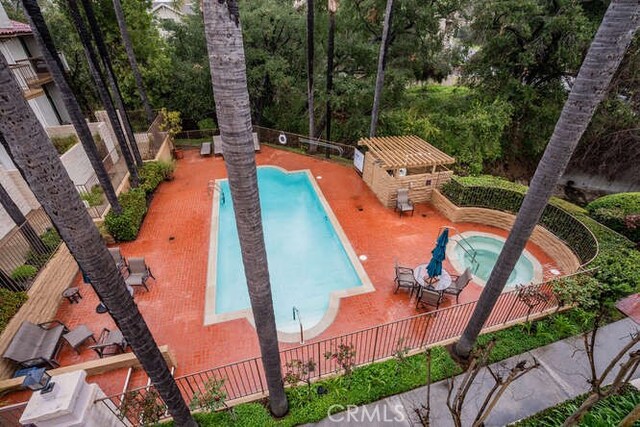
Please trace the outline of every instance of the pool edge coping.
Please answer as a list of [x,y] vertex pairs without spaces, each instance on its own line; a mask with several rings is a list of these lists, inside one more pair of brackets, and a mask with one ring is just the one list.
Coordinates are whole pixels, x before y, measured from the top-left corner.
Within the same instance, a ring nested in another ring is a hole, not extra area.
[[[303,329],[305,340],[313,338],[321,334],[335,321],[342,298],[358,295],[375,291],[375,288],[342,227],[310,169],[288,170],[276,165],[261,165],[256,168],[272,168],[277,169],[286,174],[305,173],[333,227],[348,258],[361,282],[361,285],[329,292],[329,304],[321,320],[310,329]],[[211,221],[205,293],[204,316],[204,327],[232,320],[246,318],[255,329],[255,322],[251,308],[239,310],[228,313],[216,314],[215,309],[217,279],[216,275],[217,267],[217,251],[218,223],[220,194],[218,182],[229,180],[227,178],[215,179],[212,201]],[[278,341],[288,343],[296,343],[302,341],[299,333],[284,332],[277,330]]]
[[[542,283],[544,280],[544,274],[542,265],[538,259],[529,251],[525,247],[522,254],[532,263],[533,269],[533,274],[532,283]],[[498,240],[502,242],[506,242],[506,238],[493,233],[469,230],[459,233],[451,237],[451,241],[457,241],[469,235],[489,237]],[[465,268],[459,261],[457,256],[454,256],[454,245],[447,246],[446,255],[453,268],[460,274],[464,273]],[[483,288],[486,286],[486,281],[472,273],[472,281]],[[516,286],[527,285],[525,284],[515,284],[513,285],[506,285],[505,288],[515,289]]]

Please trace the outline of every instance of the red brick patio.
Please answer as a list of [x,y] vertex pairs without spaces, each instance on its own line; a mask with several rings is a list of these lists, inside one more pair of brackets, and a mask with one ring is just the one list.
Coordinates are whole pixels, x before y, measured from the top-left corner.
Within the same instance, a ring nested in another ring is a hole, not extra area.
[[[256,356],[259,352],[255,330],[245,318],[203,327],[211,207],[212,201],[207,189],[208,180],[226,177],[224,162],[219,158],[200,158],[197,151],[188,151],[178,163],[174,181],[161,184],[156,193],[137,241],[120,245],[125,256],[144,256],[158,281],[151,281],[150,291],[136,290],[135,299],[158,344],[168,344],[178,360],[177,376]],[[318,183],[358,255],[366,254],[368,259],[362,264],[375,287],[375,292],[341,299],[339,313],[332,325],[313,341],[403,318],[425,311],[417,311],[404,292],[393,295],[394,258],[406,265],[416,265],[427,261],[441,225],[453,225],[428,204],[417,205],[415,215],[401,217],[381,205],[353,168],[264,146],[256,161],[262,165],[276,165],[289,170],[310,169],[314,176],[322,176]],[[70,326],[86,323],[97,335],[102,328],[114,326],[109,314],[96,314],[97,297],[88,285],[83,285],[77,278],[83,297],[79,305],[63,301],[56,317]],[[126,374],[125,369],[92,378],[109,394],[121,392]],[[85,348],[79,355],[66,346],[61,353],[62,366],[97,358],[95,353]],[[545,272],[557,266],[551,258],[535,245],[528,243],[527,248],[542,264]],[[489,232],[506,237],[507,233],[500,229],[469,223],[458,223],[454,225],[460,232],[472,230]],[[460,303],[476,300],[482,288],[472,283],[460,296]],[[144,385],[146,378],[142,372],[136,372],[131,385]],[[456,301],[449,295],[442,306],[448,306]]]

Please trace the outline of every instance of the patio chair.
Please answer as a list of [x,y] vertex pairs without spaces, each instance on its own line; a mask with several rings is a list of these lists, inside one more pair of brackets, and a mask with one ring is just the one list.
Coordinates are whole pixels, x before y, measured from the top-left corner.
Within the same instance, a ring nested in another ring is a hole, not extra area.
[[122,272],[127,269],[128,265],[126,258],[123,256],[119,247],[115,247],[111,248],[108,248],[109,251],[119,271]]
[[128,265],[129,274],[125,281],[128,286],[143,286],[148,292],[148,288],[146,283],[149,277],[155,279],[150,269],[147,265],[143,257],[137,258],[129,258],[129,267]]
[[424,306],[429,305],[434,306],[437,310],[441,301],[443,297],[442,292],[429,289],[429,288],[422,287],[419,292],[416,303],[416,308],[418,308],[422,305]]
[[97,341],[97,344],[88,347],[92,349],[97,353],[100,358],[125,352],[128,344],[121,331],[117,329],[112,331],[107,328],[103,328]]
[[11,360],[24,368],[33,367],[43,367],[56,368],[60,365],[56,359],[59,350],[62,345],[62,336],[70,330],[61,322],[54,320],[53,321],[37,324],[25,321],[21,325],[3,355],[4,358]]
[[415,279],[413,269],[408,267],[399,266],[397,260],[395,262],[395,277],[394,281],[396,284],[396,288],[393,294],[397,293],[400,288],[405,288],[410,290],[410,298],[413,294],[413,292],[419,290],[419,285]]
[[202,142],[200,153],[201,156],[210,156],[211,154],[211,144],[212,146],[211,142],[204,142],[203,144]]
[[398,210],[401,217],[403,213],[410,211],[412,216],[414,212],[414,205],[410,200],[408,194],[409,190],[405,188],[400,188],[397,192],[396,208],[395,209],[397,212]]
[[460,294],[464,289],[470,282],[472,278],[471,270],[467,267],[461,276],[452,275],[453,280],[451,285],[443,291],[448,294],[455,295],[456,299],[456,304],[458,303],[458,299]]

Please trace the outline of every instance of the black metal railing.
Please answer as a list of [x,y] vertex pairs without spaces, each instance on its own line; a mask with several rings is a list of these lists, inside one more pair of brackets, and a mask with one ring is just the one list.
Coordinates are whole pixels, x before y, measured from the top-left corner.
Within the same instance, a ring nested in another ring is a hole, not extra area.
[[[598,242],[589,228],[573,215],[561,208],[552,204],[548,204],[545,209],[540,220],[539,224],[561,239],[575,254],[583,266],[589,264],[596,256],[598,252]],[[442,193],[457,206],[464,207],[481,207],[508,212],[513,214],[517,213],[524,199],[524,194],[520,192],[498,187],[465,185],[454,178],[443,186]]]
[[61,240],[44,210],[40,209],[29,214],[27,223],[19,227],[15,227],[0,240],[0,287],[16,292],[28,290],[39,273],[55,253],[61,244]]
[[[328,353],[334,353],[342,346],[350,347],[354,350],[353,366],[361,366],[392,357],[398,352],[399,348],[409,351],[420,350],[428,346],[440,345],[459,338],[468,322],[476,306],[476,301],[448,307],[339,336],[286,349],[280,352],[284,372],[287,364],[294,360],[316,363],[310,378],[315,379],[340,372],[340,367],[334,357],[324,357]],[[192,409],[207,409],[201,404],[204,396],[210,395],[211,384],[221,387],[229,404],[238,399],[258,398],[267,394],[266,381],[260,357],[257,357],[178,377],[176,381],[185,399]],[[501,295],[484,327],[484,331],[499,329],[557,311],[561,307],[553,289],[568,275],[539,284],[523,286]],[[152,385],[99,399],[95,402],[103,402],[114,414],[132,425],[137,425],[158,420],[145,419],[145,413],[149,413],[149,401],[161,408],[154,413],[163,413],[162,418],[169,415],[164,412],[166,408]],[[570,276],[589,274],[587,270]]]

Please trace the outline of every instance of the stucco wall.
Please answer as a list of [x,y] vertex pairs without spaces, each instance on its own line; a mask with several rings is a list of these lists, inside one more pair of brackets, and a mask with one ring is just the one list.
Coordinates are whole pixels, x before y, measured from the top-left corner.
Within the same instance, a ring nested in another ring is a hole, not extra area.
[[[484,208],[466,207],[459,207],[454,204],[437,190],[432,193],[431,204],[435,207],[446,217],[451,221],[455,223],[460,222],[469,222],[483,224],[507,230],[511,230],[515,220],[515,216],[509,213]],[[552,233],[539,225],[535,227],[530,240],[537,245],[555,260],[562,273],[567,274],[575,272],[580,267],[580,262],[573,252],[558,238]]]
[[[17,170],[7,170],[0,166],[0,182],[5,189],[19,208],[23,214],[27,215],[30,211],[39,207],[39,204],[23,179]],[[0,205],[0,239],[16,226],[4,209]]]

